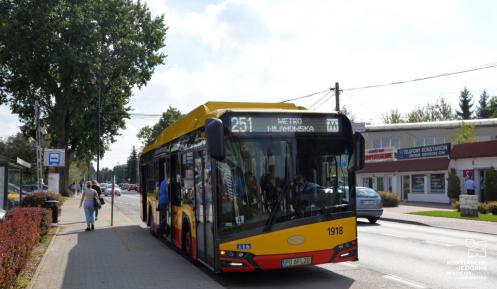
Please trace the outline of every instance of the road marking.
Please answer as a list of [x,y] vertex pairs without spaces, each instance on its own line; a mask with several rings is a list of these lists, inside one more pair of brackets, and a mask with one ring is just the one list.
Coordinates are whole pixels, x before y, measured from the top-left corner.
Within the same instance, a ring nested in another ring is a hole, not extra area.
[[424,243],[432,244],[437,245],[448,247],[452,247],[456,245],[445,243],[435,241],[425,240],[424,239]]
[[345,262],[339,264],[355,269],[356,269],[360,266],[351,263]]
[[408,280],[397,276],[391,275],[384,275],[383,278],[399,282],[412,287],[419,288],[427,288],[427,287],[419,283]]
[[404,238],[406,237],[398,235],[386,233],[377,233],[381,235],[388,236],[398,238]]

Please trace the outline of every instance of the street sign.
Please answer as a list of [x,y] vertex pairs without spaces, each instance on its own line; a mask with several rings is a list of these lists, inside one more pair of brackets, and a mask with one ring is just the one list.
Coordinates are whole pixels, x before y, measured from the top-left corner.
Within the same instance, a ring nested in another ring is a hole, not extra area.
[[52,167],[50,166],[57,167],[61,167],[65,166],[65,150],[63,149],[45,149],[44,154],[44,165],[47,166]]
[[354,132],[357,132],[362,133],[366,131],[366,126],[364,122],[358,122],[360,123],[352,122],[352,128]]

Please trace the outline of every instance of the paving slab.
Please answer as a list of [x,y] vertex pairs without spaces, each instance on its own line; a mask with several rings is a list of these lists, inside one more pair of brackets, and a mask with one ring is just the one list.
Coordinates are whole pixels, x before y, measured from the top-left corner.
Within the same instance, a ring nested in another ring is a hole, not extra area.
[[110,227],[110,208],[108,204],[104,205],[94,231],[85,232],[84,211],[78,207],[80,199],[72,198],[65,202],[60,219],[59,229],[41,264],[39,269],[31,284],[31,288],[36,289],[132,289],[157,289],[169,288],[173,289],[194,288],[199,288],[211,289],[224,288],[198,267],[192,264],[178,253],[150,235],[139,223],[129,218],[116,209],[114,211],[114,226]]

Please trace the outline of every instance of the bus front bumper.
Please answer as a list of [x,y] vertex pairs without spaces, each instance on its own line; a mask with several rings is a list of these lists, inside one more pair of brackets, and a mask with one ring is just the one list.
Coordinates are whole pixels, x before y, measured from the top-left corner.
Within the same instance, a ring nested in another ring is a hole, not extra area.
[[239,252],[233,252],[232,257],[224,256],[221,257],[221,272],[244,272],[260,270],[271,270],[292,268],[316,265],[326,263],[335,263],[349,261],[354,261],[358,260],[357,256],[357,243],[355,240],[332,248],[334,249],[306,252],[268,255],[253,255],[249,253],[241,253],[242,257],[237,257]]

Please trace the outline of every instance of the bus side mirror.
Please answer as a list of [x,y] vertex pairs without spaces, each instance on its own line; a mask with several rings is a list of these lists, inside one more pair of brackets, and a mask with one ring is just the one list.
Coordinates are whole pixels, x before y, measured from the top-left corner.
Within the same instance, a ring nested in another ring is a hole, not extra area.
[[223,122],[219,119],[213,118],[211,119],[207,119],[205,123],[205,127],[207,142],[207,147],[209,155],[213,158],[219,161],[223,161],[225,156],[224,145],[224,129]]
[[353,162],[354,160],[354,170],[360,170],[364,168],[365,150],[365,142],[364,138],[361,133],[356,132],[353,136],[353,141],[354,151],[353,158],[354,156]]

